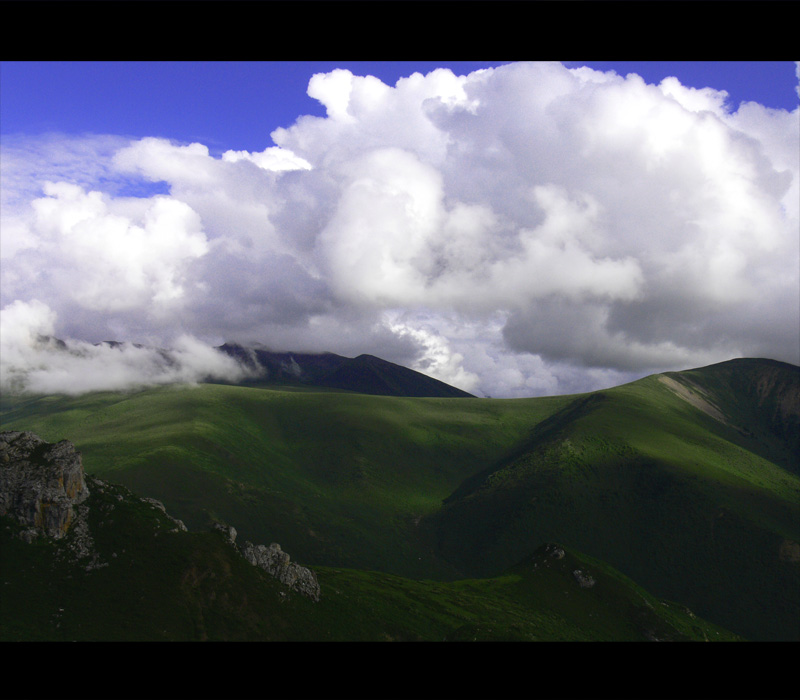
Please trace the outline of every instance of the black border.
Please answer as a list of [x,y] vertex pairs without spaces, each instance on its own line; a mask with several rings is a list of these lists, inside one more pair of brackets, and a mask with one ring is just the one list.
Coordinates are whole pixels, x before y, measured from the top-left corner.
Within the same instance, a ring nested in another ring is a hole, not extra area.
[[4,27],[20,27],[21,39],[2,42],[0,60],[511,60],[667,60],[792,60],[796,37],[796,2],[777,0],[0,0]]

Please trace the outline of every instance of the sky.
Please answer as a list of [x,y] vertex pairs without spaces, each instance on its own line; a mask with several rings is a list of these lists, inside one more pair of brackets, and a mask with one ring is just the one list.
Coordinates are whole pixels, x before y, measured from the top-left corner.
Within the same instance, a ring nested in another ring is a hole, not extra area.
[[226,342],[303,352],[369,353],[416,369],[480,396],[515,398],[599,390],[657,372],[697,367],[741,356],[770,358],[800,364],[800,70],[796,62],[272,62],[1,62],[0,70],[0,387],[5,391],[76,393],[217,378],[236,379],[244,370],[212,348]]

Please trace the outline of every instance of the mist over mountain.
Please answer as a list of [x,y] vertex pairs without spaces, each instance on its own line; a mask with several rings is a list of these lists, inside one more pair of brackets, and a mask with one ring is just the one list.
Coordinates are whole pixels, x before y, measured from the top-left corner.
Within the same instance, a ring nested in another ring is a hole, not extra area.
[[20,329],[9,325],[0,336],[0,388],[6,394],[59,394],[78,395],[96,391],[130,391],[150,386],[194,383],[211,380],[224,381],[238,381],[246,377],[248,370],[231,357],[190,336],[182,336],[169,348],[117,341],[107,341],[96,343],[57,338],[50,334],[33,333],[29,327],[19,334],[12,331]]
[[9,343],[9,354],[0,365],[3,391],[14,394],[41,394],[60,393],[75,395],[96,391],[127,391],[155,385],[190,384],[210,381],[305,385],[391,396],[454,396],[468,397],[472,395],[424,374],[370,355],[349,358],[331,353],[279,353],[260,348],[247,348],[231,343],[212,348],[189,337],[182,338],[172,349],[118,341],[105,341],[93,344],[64,340],[50,336],[40,335],[31,340],[25,362]]

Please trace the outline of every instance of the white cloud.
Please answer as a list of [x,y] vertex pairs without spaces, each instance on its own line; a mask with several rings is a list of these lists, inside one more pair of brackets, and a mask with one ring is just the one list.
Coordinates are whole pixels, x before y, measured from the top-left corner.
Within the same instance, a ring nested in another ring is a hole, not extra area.
[[44,184],[44,196],[30,203],[34,211],[29,230],[37,242],[34,250],[28,251],[30,262],[46,271],[53,293],[67,296],[81,307],[97,311],[123,311],[151,305],[155,308],[178,300],[184,295],[183,272],[189,262],[206,254],[208,247],[199,217],[183,202],[161,196],[130,202],[109,200],[97,191],[85,192],[80,186],[62,182]]
[[41,393],[80,394],[92,391],[128,391],[148,386],[180,383],[191,384],[210,379],[235,381],[245,377],[245,371],[231,358],[188,335],[179,336],[168,351],[125,343],[117,346],[106,344],[95,345],[82,341],[68,340],[59,342],[51,336],[57,319],[55,313],[39,300],[28,302],[17,301],[0,311],[0,389],[5,392],[37,394]]
[[434,325],[418,322],[410,324],[400,315],[389,312],[384,315],[383,322],[393,334],[402,338],[410,337],[416,346],[421,350],[413,363],[412,368],[470,393],[476,390],[480,382],[480,376],[463,368],[464,355],[452,350],[449,342]]
[[199,143],[193,143],[183,146],[175,145],[164,139],[149,137],[135,142],[114,154],[114,165],[122,171],[136,172],[149,179],[173,183],[190,184],[196,187],[213,186],[217,180],[216,173],[219,164],[209,155],[208,147]]
[[264,170],[275,171],[298,170],[298,169],[307,170],[311,169],[311,165],[306,161],[301,158],[299,158],[289,151],[276,147],[270,147],[261,152],[256,153],[252,153],[245,151],[234,151],[230,150],[223,153],[222,158],[224,161],[235,162],[242,160],[248,160]]
[[319,236],[320,254],[327,265],[335,291],[347,300],[380,305],[388,304],[421,303],[424,298],[430,260],[429,247],[440,226],[442,216],[440,176],[435,169],[419,161],[414,155],[395,148],[376,150],[348,164],[346,179],[338,200],[336,211]]
[[326,107],[327,117],[300,116],[292,127],[276,129],[262,151],[229,151],[215,158],[205,145],[147,138],[132,142],[114,137],[16,139],[3,146],[3,305],[40,298],[54,314],[54,334],[94,341],[110,338],[163,343],[184,333],[212,342],[261,342],[276,349],[327,350],[353,355],[368,352],[423,369],[460,387],[495,396],[572,391],[644,372],[695,366],[743,354],[800,362],[797,320],[800,309],[800,111],[773,110],[751,102],[731,107],[723,90],[687,88],[672,77],[650,86],[638,76],[566,68],[558,63],[521,63],[459,76],[442,69],[401,79],[393,86],[343,70],[312,76],[307,92]]
[[674,98],[684,109],[694,113],[709,111],[720,117],[726,113],[725,104],[729,94],[723,90],[716,90],[708,87],[700,89],[684,86],[674,77],[667,77],[660,82],[659,87],[664,94]]

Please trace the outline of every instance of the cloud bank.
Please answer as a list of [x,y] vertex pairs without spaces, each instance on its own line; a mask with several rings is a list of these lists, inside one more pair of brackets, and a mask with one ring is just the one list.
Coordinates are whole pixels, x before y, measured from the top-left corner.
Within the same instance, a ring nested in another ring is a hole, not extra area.
[[[77,339],[74,357],[99,362],[92,343],[112,339],[183,349],[188,374],[197,377],[217,366],[188,360],[221,342],[262,343],[276,350],[331,351],[351,356],[365,351],[407,365],[479,395],[523,396],[591,390],[656,371],[697,366],[742,355],[800,363],[800,214],[800,111],[772,110],[752,102],[729,108],[723,90],[686,88],[673,77],[651,86],[634,74],[623,76],[553,63],[520,63],[458,76],[445,69],[401,79],[393,86],[343,70],[312,76],[307,93],[326,107],[326,117],[299,116],[293,126],[274,130],[263,151],[212,154],[207,146],[150,138],[132,141],[109,135],[4,138],[2,231],[3,383],[35,391],[66,391],[56,372],[34,370],[53,361],[31,333]],[[157,384],[171,376],[161,365],[136,364],[132,346],[112,358],[130,357],[129,371]]]
[[246,377],[246,371],[232,359],[188,335],[177,338],[171,348],[162,350],[128,343],[91,343],[73,340],[63,341],[52,336],[56,316],[48,306],[37,300],[28,303],[16,301],[0,311],[3,333],[0,339],[0,368],[3,380],[2,389],[11,393],[56,394],[76,395],[96,391],[127,391],[149,386],[169,384],[194,384],[209,380],[237,381]]

